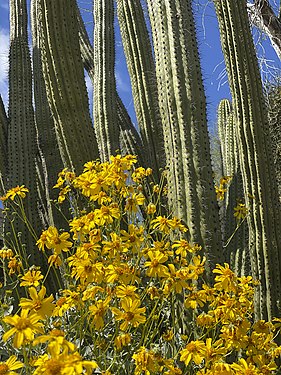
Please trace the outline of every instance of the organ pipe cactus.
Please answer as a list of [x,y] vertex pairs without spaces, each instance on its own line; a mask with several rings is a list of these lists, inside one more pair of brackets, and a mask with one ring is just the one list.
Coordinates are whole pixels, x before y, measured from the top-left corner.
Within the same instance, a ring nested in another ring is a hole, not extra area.
[[8,159],[7,158],[7,144],[8,124],[8,120],[7,116],[3,102],[1,95],[0,97],[0,193],[3,194],[5,190],[5,180],[7,176]]
[[[120,146],[127,153],[139,156],[138,157],[139,163],[143,166],[148,166],[146,158],[143,152],[143,144],[141,139],[139,135],[131,121],[131,119],[122,101],[117,92],[116,91],[117,121],[119,129]],[[95,81],[95,73],[94,54],[94,50],[91,44],[83,21],[78,6],[77,9],[77,13],[81,54],[84,66],[94,87]]]
[[119,147],[119,128],[117,124],[116,86],[114,70],[115,59],[114,38],[114,5],[113,0],[95,0],[94,5],[94,61],[95,65],[94,86],[94,97],[93,101],[94,107],[94,124],[100,152],[100,157],[102,161],[109,160],[110,155],[114,154]]
[[139,0],[117,0],[117,11],[121,34],[128,68],[131,80],[132,90],[137,119],[145,150],[148,154],[148,163],[154,170],[156,175],[159,170],[165,166],[164,144],[162,127],[159,109],[157,93],[155,67],[152,54],[152,50],[146,25],[142,6]]
[[[28,195],[24,202],[27,220],[32,224],[33,229],[31,233],[26,229],[26,224],[16,217],[9,216],[5,221],[5,241],[7,245],[18,251],[22,256],[24,251],[25,260],[28,257],[31,263],[42,267],[42,271],[46,272],[48,267],[42,254],[38,250],[35,245],[37,237],[42,230],[42,226],[38,210],[38,204],[39,200],[37,188],[36,161],[37,151],[36,133],[34,113],[32,101],[32,84],[31,63],[28,45],[26,0],[10,0],[10,40],[9,63],[9,107],[8,116],[9,120],[8,127],[8,165],[7,188],[12,188],[19,184],[23,184],[28,187],[29,191]],[[51,287],[53,280],[49,277],[49,284],[47,280],[47,286]],[[17,235],[18,231],[22,234],[18,237]]]
[[267,105],[269,120],[269,128],[270,138],[274,155],[273,154],[278,187],[279,197],[281,197],[281,86],[280,82],[275,82],[277,83],[272,84],[267,87]]
[[81,170],[83,164],[88,160],[94,159],[98,157],[98,149],[91,121],[89,110],[88,99],[84,77],[83,64],[80,52],[76,5],[75,0],[63,1],[37,0],[38,6],[38,16],[42,21],[37,23],[39,36],[41,44],[43,70],[49,104],[55,124],[57,137],[58,135],[60,149],[65,166],[75,170]]
[[59,220],[57,210],[51,204],[51,200],[55,199],[57,194],[53,187],[56,183],[57,175],[63,168],[63,163],[60,155],[58,141],[59,137],[55,133],[55,126],[48,102],[43,73],[40,42],[40,38],[38,32],[41,20],[40,18],[41,14],[38,10],[39,3],[35,0],[31,0],[31,15],[32,37],[33,56],[32,60],[33,64],[34,94],[34,101],[36,109],[35,115],[37,140],[39,153],[38,157],[37,168],[39,170],[40,188],[42,199],[45,203],[45,211],[42,219],[45,221],[45,226],[50,225],[54,225],[54,219],[57,225],[62,220]]
[[212,173],[209,141],[207,131],[205,100],[198,53],[193,16],[190,1],[176,0],[177,1],[148,0],[148,7],[153,37],[160,112],[163,127],[168,173],[169,199],[175,213],[186,221],[189,228],[192,241],[203,245],[209,256],[209,261],[214,263],[221,259],[221,237],[217,203],[212,181]]
[[256,298],[256,315],[264,319],[269,319],[279,313],[278,309],[281,293],[281,250],[280,209],[276,186],[268,134],[268,123],[264,100],[260,75],[247,16],[246,1],[216,0],[215,5],[219,23],[222,47],[224,54],[233,101],[234,110],[236,121],[238,145],[243,182],[245,202],[250,211],[248,216],[249,238],[249,245],[252,273],[254,277],[260,281],[260,285],[257,289]]
[[228,99],[224,99],[219,103],[218,110],[218,129],[222,152],[223,167],[224,173],[224,177],[232,178],[227,185],[227,190],[225,199],[225,203],[222,207],[222,216],[223,236],[226,258],[233,270],[240,276],[250,274],[249,261],[247,239],[247,223],[239,220],[234,217],[234,209],[238,203],[244,201],[242,179],[239,161],[238,147],[236,133],[236,124],[231,103]]
[[[222,158],[223,166],[223,173],[225,176],[230,174],[226,171],[229,169],[228,162],[228,158],[227,147],[229,143],[229,141],[231,145],[233,141],[232,127],[228,127],[228,122],[230,118],[232,109],[231,108],[231,104],[229,100],[228,99],[224,99],[220,101],[217,112],[218,124],[218,133],[220,141]],[[232,169],[231,166],[230,169]],[[231,159],[232,161],[232,156]]]

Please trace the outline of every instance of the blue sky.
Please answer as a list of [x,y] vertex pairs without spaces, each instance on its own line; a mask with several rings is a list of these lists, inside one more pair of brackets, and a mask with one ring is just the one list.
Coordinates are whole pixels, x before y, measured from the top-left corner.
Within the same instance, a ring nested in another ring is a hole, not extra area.
[[[229,89],[220,45],[218,27],[212,3],[211,1],[203,0],[197,0],[198,5],[195,8],[195,16],[197,25],[199,48],[201,58],[202,70],[208,107],[207,108],[209,122],[209,126],[212,128],[215,122],[217,105],[222,98],[230,98]],[[0,92],[6,104],[8,99],[8,87],[7,83],[8,65],[9,27],[9,0],[0,0]],[[126,67],[120,36],[116,21],[116,36],[117,40],[116,55],[116,76],[117,88],[120,95],[134,122],[136,123],[129,77]],[[259,55],[265,59],[262,65],[263,75],[269,74],[267,67],[272,66],[269,72],[274,72],[275,68],[281,68],[280,63],[273,49],[268,41],[263,41],[262,45],[259,49]],[[93,25],[91,17],[91,0],[79,0],[78,2],[90,36],[91,36]],[[86,81],[89,93],[89,98],[91,98],[92,90],[90,81],[86,76]],[[256,32],[255,39],[259,38]]]

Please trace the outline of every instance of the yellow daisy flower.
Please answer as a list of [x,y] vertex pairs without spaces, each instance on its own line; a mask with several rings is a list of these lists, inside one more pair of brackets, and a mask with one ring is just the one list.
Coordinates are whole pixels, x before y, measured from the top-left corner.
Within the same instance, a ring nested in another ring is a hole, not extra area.
[[20,316],[16,314],[13,316],[7,316],[3,318],[4,322],[14,327],[4,333],[3,338],[3,342],[7,341],[10,337],[14,335],[13,344],[15,348],[19,348],[24,344],[33,340],[35,333],[42,333],[43,331],[42,327],[44,326],[42,322],[38,322],[41,318],[40,314],[34,313],[29,313],[29,310],[22,310]]
[[18,373],[13,371],[13,370],[17,370],[23,367],[25,365],[19,361],[17,361],[17,359],[15,355],[12,355],[8,360],[4,362],[0,362],[0,374],[3,375],[17,375]]

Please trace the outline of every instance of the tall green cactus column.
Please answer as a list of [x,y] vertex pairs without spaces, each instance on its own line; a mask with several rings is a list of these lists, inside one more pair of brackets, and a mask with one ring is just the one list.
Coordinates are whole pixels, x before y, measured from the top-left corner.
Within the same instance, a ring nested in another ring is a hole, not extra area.
[[4,195],[3,194],[5,190],[5,187],[7,183],[8,163],[7,150],[7,146],[8,124],[8,120],[6,112],[1,95],[0,96],[0,194]]
[[165,162],[164,143],[162,125],[159,109],[157,93],[155,66],[153,59],[152,50],[146,25],[142,6],[140,0],[117,0],[117,11],[121,34],[128,68],[131,80],[132,90],[137,119],[148,160],[148,164],[154,169],[155,174],[160,180],[159,169],[165,167]]
[[[123,151],[130,154],[137,155],[140,165],[145,166],[147,161],[143,154],[143,150],[144,150],[142,141],[132,122],[130,117],[122,101],[117,92],[116,93],[116,98],[117,122],[119,129],[119,134],[120,146]],[[77,14],[79,33],[79,38],[82,60],[85,68],[93,85],[95,85],[95,59],[94,50],[91,44],[83,21],[78,6],[77,9]]]
[[217,203],[213,184],[209,142],[207,130],[205,99],[199,60],[191,2],[180,0],[173,1],[153,0],[147,0],[152,29],[156,67],[160,112],[162,120],[168,169],[168,177],[170,202],[177,215],[187,222],[193,242],[201,244],[208,255],[210,263],[215,263],[221,260],[221,235]]
[[[9,64],[9,107],[8,116],[9,120],[8,129],[8,189],[23,184],[30,190],[24,201],[24,205],[27,218],[34,230],[34,238],[30,233],[27,228],[26,224],[16,217],[13,218],[13,225],[6,219],[5,228],[5,240],[8,245],[20,252],[22,251],[21,243],[25,248],[26,254],[29,258],[30,264],[34,264],[42,267],[44,273],[49,266],[36,246],[36,240],[42,229],[38,208],[39,200],[37,188],[36,157],[38,151],[36,139],[36,133],[34,113],[32,101],[32,83],[31,62],[28,44],[26,0],[10,0],[10,41]],[[17,240],[17,234],[21,231],[21,236]],[[9,236],[7,232],[11,233]]]
[[49,106],[43,74],[41,50],[40,45],[40,38],[38,32],[40,26],[42,13],[38,8],[39,4],[36,0],[32,0],[30,6],[32,37],[33,57],[32,55],[33,70],[34,94],[36,129],[39,152],[37,167],[41,184],[40,195],[45,198],[45,212],[44,217],[45,225],[54,225],[54,219],[58,226],[57,210],[51,204],[51,199],[57,198],[57,192],[52,188],[56,183],[58,173],[63,169],[63,164],[59,150],[58,139],[55,132],[55,126]]
[[89,111],[89,105],[84,75],[83,64],[80,51],[78,27],[77,14],[77,6],[75,0],[63,0],[59,1],[45,0],[36,0],[42,21],[41,23],[37,23],[43,66],[43,70],[49,104],[55,124],[57,134],[59,138],[59,143],[60,149],[65,166],[80,171],[84,163],[89,160],[98,158],[98,149]]
[[214,2],[218,18],[222,44],[233,100],[233,105],[237,122],[237,131],[241,170],[243,181],[245,201],[250,211],[248,218],[251,267],[253,276],[260,281],[260,285],[257,289],[256,298],[256,315],[264,319],[269,319],[279,314],[278,307],[280,303],[281,289],[281,254],[280,207],[275,180],[274,172],[272,167],[273,163],[269,142],[267,113],[266,113],[259,70],[247,14],[246,1],[216,0]]
[[113,0],[94,0],[94,61],[95,65],[94,88],[94,125],[99,147],[101,160],[105,161],[119,149],[119,128],[117,124],[116,86],[114,69],[115,61],[114,30],[114,4]]
[[223,99],[219,104],[218,109],[218,129],[222,152],[224,175],[232,178],[227,185],[227,190],[225,200],[222,209],[222,230],[227,262],[228,262],[237,275],[248,275],[250,271],[250,263],[248,251],[248,228],[246,222],[234,218],[235,208],[239,202],[244,202],[244,196],[241,172],[239,160],[238,144],[236,134],[236,123],[232,108],[231,102],[227,99]]

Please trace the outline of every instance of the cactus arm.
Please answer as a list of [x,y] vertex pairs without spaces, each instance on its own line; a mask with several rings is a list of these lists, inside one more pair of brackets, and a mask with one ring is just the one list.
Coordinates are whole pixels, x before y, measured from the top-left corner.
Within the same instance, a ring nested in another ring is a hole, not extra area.
[[203,238],[203,245],[206,251],[211,257],[213,266],[217,261],[221,261],[223,257],[221,253],[221,236],[219,214],[215,191],[213,184],[213,174],[210,149],[210,143],[207,124],[206,101],[201,70],[201,66],[196,36],[196,31],[192,5],[192,1],[175,0],[175,4],[176,18],[175,16],[176,26],[179,31],[179,40],[182,51],[182,60],[184,71],[187,98],[190,102],[191,129],[191,137],[193,152],[193,157],[194,165],[197,176],[197,182],[196,186],[201,212],[200,225]]
[[[118,93],[116,93],[117,118],[117,122],[120,129],[120,143],[123,149],[128,153],[133,154],[138,156],[139,163],[144,166],[147,166],[148,164],[143,152],[143,144],[140,136],[136,130],[126,109]],[[79,35],[81,54],[84,66],[86,70],[93,85],[94,85],[95,70],[94,67],[94,50],[91,44],[83,21],[78,6],[77,8],[77,12],[79,31]]]
[[31,24],[32,36],[33,56],[32,60],[33,64],[34,95],[36,128],[39,153],[37,160],[37,167],[39,183],[38,186],[42,198],[45,202],[45,211],[43,217],[45,221],[45,225],[54,225],[54,215],[57,210],[53,210],[50,199],[56,199],[56,193],[53,187],[56,183],[57,175],[63,168],[63,164],[55,131],[55,126],[48,103],[47,95],[44,80],[41,55],[40,40],[38,32],[41,14],[38,8],[40,4],[35,0],[31,0]]
[[[228,171],[227,173],[228,167],[228,160],[227,162],[228,153],[226,152],[226,148],[228,143],[226,138],[229,133],[226,130],[229,118],[230,118],[231,114],[231,104],[229,100],[228,99],[224,99],[220,101],[217,111],[218,125],[218,133],[220,141],[222,157],[223,161],[223,174],[226,176],[230,175]],[[230,133],[232,129],[229,128]]]
[[67,167],[79,171],[87,160],[98,158],[98,149],[90,117],[88,99],[80,50],[76,10],[77,6],[75,0],[63,1],[37,0],[41,13],[42,21],[38,31],[39,36],[41,43],[42,60],[43,70],[49,104],[55,124],[56,132],[60,139],[61,152],[64,163]]
[[116,93],[116,86],[114,70],[115,59],[114,40],[114,5],[113,0],[96,0],[94,3],[94,62],[95,69],[94,82],[94,97],[93,101],[94,111],[94,124],[99,147],[101,160],[105,161],[119,149],[119,128],[117,124]]
[[237,221],[234,215],[234,207],[236,207],[238,199],[244,201],[244,197],[241,171],[239,161],[238,144],[236,134],[236,123],[231,103],[227,98],[220,101],[217,112],[218,114],[218,125],[220,142],[222,147],[222,155],[224,170],[224,176],[232,176],[231,180],[226,187],[227,189],[224,206],[222,207],[223,225],[223,239],[226,247],[227,261],[235,272],[240,276],[250,274],[250,269],[249,267],[250,263],[248,248],[248,228],[246,222],[242,223],[237,230]]
[[[28,45],[26,0],[10,0],[10,40],[9,63],[9,108],[8,115],[9,119],[8,130],[8,142],[9,188],[24,184],[30,190],[24,201],[26,215],[34,230],[34,235],[38,236],[42,229],[38,208],[40,201],[37,192],[36,157],[38,153],[37,146],[34,113],[32,101],[32,83],[31,62]],[[21,232],[21,243],[25,245],[25,250],[29,258],[31,263],[42,267],[43,272],[47,271],[48,266],[43,256],[38,250],[35,244],[36,240],[29,232],[25,224],[20,219],[14,218],[14,225],[16,233]],[[15,243],[13,236],[9,236],[7,232],[11,232],[10,222],[6,219],[5,226],[5,242],[8,244]],[[16,250],[21,254],[22,249],[20,245]]]
[[237,131],[241,169],[243,181],[245,201],[250,210],[248,217],[250,254],[253,277],[260,280],[261,284],[256,293],[256,315],[265,319],[270,319],[273,315],[278,314],[278,300],[281,294],[281,279],[280,272],[281,262],[280,213],[280,208],[275,181],[271,152],[268,142],[268,125],[260,76],[252,38],[248,21],[245,1],[234,2],[227,0],[214,1],[219,23],[222,47],[224,54],[233,100],[233,105],[237,122]]
[[117,0],[117,11],[121,34],[128,68],[131,80],[133,97],[139,127],[145,149],[148,153],[148,162],[155,171],[156,174],[165,166],[163,133],[158,103],[156,82],[155,67],[153,60],[152,51],[142,7],[140,1],[131,0],[127,1],[121,0]]
[[0,96],[0,192],[3,196],[3,194],[5,190],[5,186],[7,183],[8,164],[7,151],[7,147],[8,125],[8,120],[6,112],[1,95]]
[[[202,244],[206,253],[210,254],[209,261],[215,263],[221,256],[221,238],[217,204],[213,187],[210,155],[206,156],[209,149],[209,142],[207,132],[207,128],[202,131],[202,126],[206,127],[206,116],[204,107],[205,99],[199,93],[203,88],[199,72],[200,68],[197,50],[197,60],[193,63],[185,59],[189,54],[192,61],[195,57],[197,48],[194,38],[194,22],[189,13],[191,9],[189,2],[177,1],[156,1],[148,0],[148,6],[152,29],[156,62],[156,69],[161,117],[163,122],[165,146],[168,168],[168,182],[170,186],[170,198],[177,214],[187,222],[193,242]],[[192,46],[189,45],[190,38],[188,33],[193,33]],[[196,94],[190,94],[194,88]],[[189,28],[186,32],[184,24]],[[197,107],[199,113],[194,113]],[[203,105],[199,102],[203,100]],[[202,136],[198,133],[203,132]]]
[[[195,191],[190,191],[192,177],[191,175],[188,182],[184,180],[183,161],[183,156],[181,152],[181,145],[180,130],[178,125],[177,112],[173,82],[171,59],[169,48],[169,40],[168,35],[166,9],[162,1],[148,1],[148,7],[152,30],[153,41],[156,64],[156,75],[157,79],[160,113],[163,125],[165,150],[168,169],[167,177],[168,181],[169,191],[168,197],[170,206],[177,215],[187,222],[193,242],[202,243],[200,233],[196,233],[196,228],[200,228],[199,219],[195,217],[192,224],[192,217],[187,216],[187,207],[194,207],[196,212],[199,207]],[[187,150],[188,154],[185,155],[187,161],[192,160],[191,154],[191,141]],[[185,189],[188,189],[189,201],[186,201]]]

